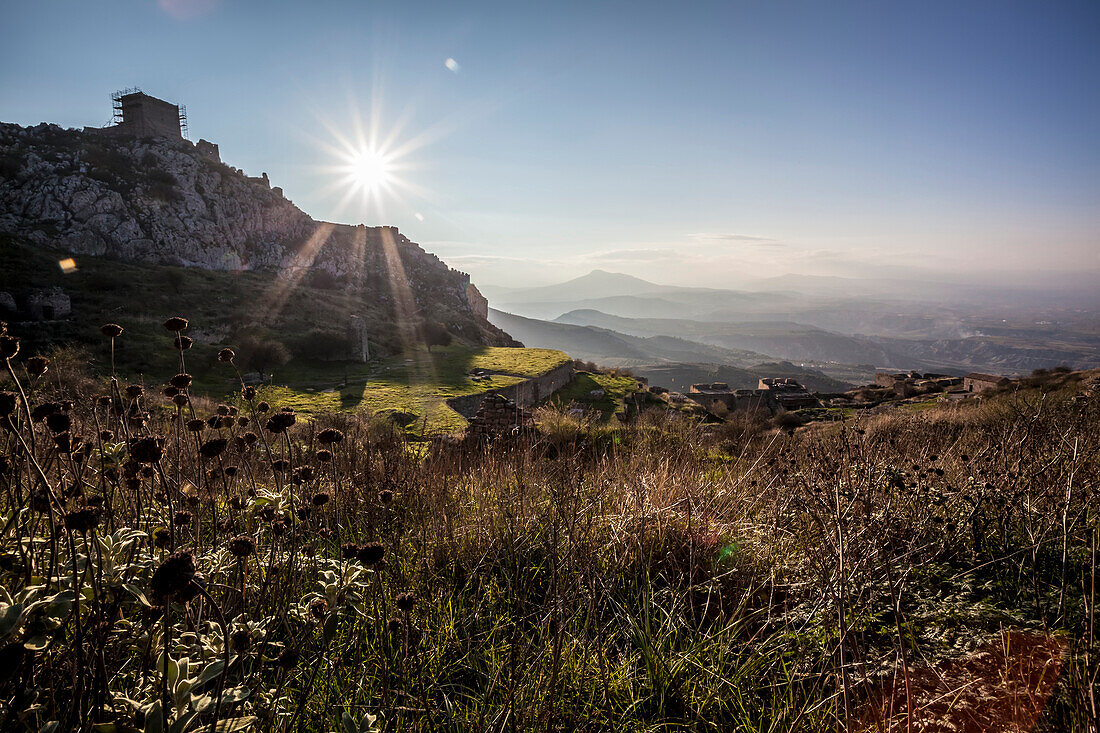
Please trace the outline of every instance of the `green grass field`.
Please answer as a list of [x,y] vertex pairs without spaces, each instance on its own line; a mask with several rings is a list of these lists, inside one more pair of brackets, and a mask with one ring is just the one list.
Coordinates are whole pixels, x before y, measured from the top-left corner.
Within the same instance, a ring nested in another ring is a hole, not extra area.
[[[334,411],[378,413],[384,411],[401,411],[417,418],[405,428],[412,435],[433,435],[461,431],[467,422],[445,403],[448,399],[512,385],[544,373],[569,361],[568,355],[556,350],[495,347],[450,347],[429,352],[422,350],[376,363],[291,363],[274,374],[274,386],[263,388],[263,397],[277,407],[289,406],[305,414]],[[487,381],[474,381],[469,374],[474,368],[495,372]]]
[[[578,372],[573,382],[559,390],[547,401],[551,404],[566,406],[575,401],[588,408],[594,408],[600,411],[602,420],[606,421],[615,414],[624,410],[622,399],[637,390],[637,380],[633,377],[587,372]],[[596,399],[588,397],[594,390],[603,390],[605,395]]]

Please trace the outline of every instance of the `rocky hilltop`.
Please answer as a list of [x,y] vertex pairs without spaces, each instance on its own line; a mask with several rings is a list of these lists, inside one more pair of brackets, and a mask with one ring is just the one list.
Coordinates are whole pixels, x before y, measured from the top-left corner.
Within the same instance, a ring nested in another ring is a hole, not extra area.
[[70,253],[154,265],[182,266],[217,271],[268,273],[296,284],[305,277],[326,279],[332,287],[353,291],[363,302],[392,311],[393,321],[438,320],[469,341],[511,346],[516,342],[485,320],[485,303],[465,273],[454,270],[391,227],[354,226],[316,221],[271,187],[266,176],[251,177],[221,161],[216,144],[168,138],[123,138],[92,130],[81,132],[47,124],[29,127],[0,123],[0,232],[27,244]]

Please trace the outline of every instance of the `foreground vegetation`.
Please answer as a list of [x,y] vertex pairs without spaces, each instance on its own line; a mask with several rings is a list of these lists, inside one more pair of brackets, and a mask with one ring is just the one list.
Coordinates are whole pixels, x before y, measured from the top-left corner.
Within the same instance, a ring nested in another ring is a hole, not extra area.
[[[1086,730],[1097,724],[1094,615],[1100,403],[1068,375],[993,400],[781,432],[757,424],[709,426],[659,411],[613,429],[546,409],[541,430],[511,442],[411,450],[393,424],[367,414],[321,413],[309,420],[271,406],[248,386],[223,405],[193,396],[182,350],[177,374],[156,389],[89,377],[76,364],[19,354],[18,340],[3,335],[0,346],[7,377],[0,393],[0,727],[4,730],[200,731],[267,730],[723,730],[778,731],[906,728],[948,702],[958,730],[1027,730],[1039,715],[1050,730]],[[937,684],[988,668],[986,686],[964,681],[940,694]],[[1036,683],[1003,695],[1014,675],[1030,677],[1046,652]],[[221,369],[234,375],[234,353],[223,351]],[[171,319],[167,343],[186,322]]]

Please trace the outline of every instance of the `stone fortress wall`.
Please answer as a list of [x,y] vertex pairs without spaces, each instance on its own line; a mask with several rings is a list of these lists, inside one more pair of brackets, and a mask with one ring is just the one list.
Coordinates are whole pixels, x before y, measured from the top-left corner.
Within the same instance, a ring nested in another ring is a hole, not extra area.
[[491,394],[497,394],[505,397],[521,407],[527,407],[549,397],[552,393],[570,383],[574,377],[573,362],[568,362],[537,377],[533,377],[519,383],[481,393],[456,397],[446,401],[449,406],[468,420],[476,415],[484,399]]

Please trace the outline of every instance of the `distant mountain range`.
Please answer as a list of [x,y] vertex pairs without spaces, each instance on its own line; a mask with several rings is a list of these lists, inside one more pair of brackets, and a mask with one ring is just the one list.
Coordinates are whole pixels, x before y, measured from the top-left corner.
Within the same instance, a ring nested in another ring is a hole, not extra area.
[[691,383],[706,381],[724,381],[738,388],[753,388],[761,377],[788,376],[797,378],[813,390],[842,391],[873,380],[873,370],[867,367],[861,369],[832,364],[832,369],[778,362],[773,356],[748,350],[730,349],[666,335],[636,336],[601,327],[529,319],[490,308],[489,321],[529,346],[560,349],[575,357],[609,367],[627,367],[638,375],[648,377],[653,384],[676,390],[687,390]]
[[[605,338],[596,345],[588,333],[584,352],[615,360],[645,358],[629,354],[621,339],[667,337],[694,344],[687,350],[712,363],[732,363],[724,357],[706,356],[707,347],[733,352],[746,352],[799,362],[865,365],[858,373],[873,368],[934,370],[959,374],[972,370],[1019,374],[1064,363],[1083,368],[1100,366],[1100,313],[1083,301],[1052,302],[1058,297],[975,287],[964,293],[954,284],[789,275],[755,282],[751,289],[735,290],[665,286],[628,275],[599,270],[556,285],[528,289],[484,287],[500,325],[506,313],[536,321],[592,328],[615,334],[616,342]],[[553,334],[545,328],[517,322],[505,329],[532,345],[556,345],[565,332]],[[641,350],[654,358],[664,358],[647,346]]]

